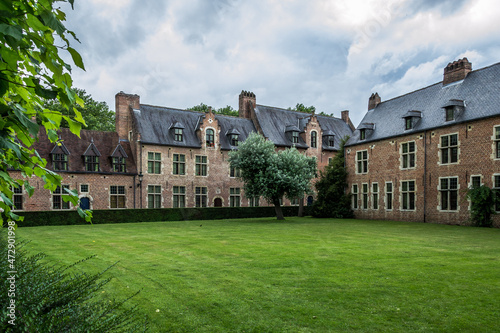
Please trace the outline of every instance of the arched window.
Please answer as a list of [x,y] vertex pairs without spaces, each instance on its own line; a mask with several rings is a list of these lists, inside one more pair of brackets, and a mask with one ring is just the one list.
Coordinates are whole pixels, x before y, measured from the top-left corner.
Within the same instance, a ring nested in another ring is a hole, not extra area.
[[313,148],[317,148],[317,133],[316,131],[312,131],[311,134],[311,147]]
[[209,147],[214,147],[214,130],[212,129],[207,129],[206,132],[206,146]]

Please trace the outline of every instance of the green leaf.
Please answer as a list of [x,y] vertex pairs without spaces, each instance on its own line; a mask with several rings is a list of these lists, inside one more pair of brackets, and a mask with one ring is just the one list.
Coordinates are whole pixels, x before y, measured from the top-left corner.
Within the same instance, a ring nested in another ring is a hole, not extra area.
[[64,117],[65,120],[67,120],[69,127],[71,132],[79,137],[80,137],[80,133],[82,125],[80,122],[75,121],[68,117]]
[[57,91],[46,89],[38,85],[36,86],[35,87],[35,93],[45,99],[51,100],[56,98],[58,93]]
[[13,206],[13,203],[10,198],[7,197],[4,193],[0,192],[0,197],[4,203],[8,205],[9,206]]
[[18,25],[10,25],[2,23],[0,25],[0,33],[10,36],[19,41],[23,38],[22,32],[22,28]]
[[38,134],[39,129],[39,125],[35,122],[32,121],[25,115],[26,109],[17,104],[16,104],[13,110],[17,118],[21,123],[23,125],[27,128],[29,133],[34,136],[36,137]]
[[40,15],[45,25],[56,31],[59,35],[62,35],[66,29],[64,26],[51,11],[45,10]]
[[86,70],[85,69],[81,55],[74,49],[70,47],[68,47],[68,50],[72,57],[75,64],[75,65],[84,70]]

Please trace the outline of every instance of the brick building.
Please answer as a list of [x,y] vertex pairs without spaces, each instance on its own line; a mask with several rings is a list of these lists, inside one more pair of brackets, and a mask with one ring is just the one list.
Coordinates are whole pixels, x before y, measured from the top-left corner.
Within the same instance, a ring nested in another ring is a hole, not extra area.
[[[369,98],[368,111],[346,146],[346,164],[349,171],[349,181],[353,208],[357,218],[400,220],[455,224],[466,223],[470,216],[470,204],[466,197],[466,192],[469,187],[483,184],[500,190],[500,63],[473,72],[471,63],[465,58],[449,64],[444,70],[444,81],[383,102],[378,94],[374,94]],[[495,223],[500,226],[500,218],[496,215]]]
[[[338,150],[340,139],[354,130],[347,111],[343,111],[341,118],[328,117],[260,105],[256,105],[256,97],[254,93],[242,91],[239,97],[239,117],[235,117],[141,104],[139,96],[121,92],[116,95],[116,132],[81,131],[81,139],[64,129],[60,130],[61,146],[49,142],[44,130],[40,134],[39,142],[35,146],[41,156],[48,161],[48,167],[63,176],[63,187],[78,191],[82,208],[100,209],[243,206],[268,205],[258,198],[247,198],[243,192],[243,184],[238,178],[238,170],[231,170],[228,161],[228,153],[238,147],[238,142],[244,141],[251,132],[259,132],[274,143],[278,149],[295,146],[306,155],[317,157],[319,168],[325,167]],[[43,188],[43,181],[34,178],[32,185],[36,188],[34,196],[29,198],[23,189],[17,189],[14,198],[17,209],[27,211],[73,209],[68,203],[64,203],[61,196],[64,192],[60,187],[54,194]],[[298,203],[285,200],[285,206]]]

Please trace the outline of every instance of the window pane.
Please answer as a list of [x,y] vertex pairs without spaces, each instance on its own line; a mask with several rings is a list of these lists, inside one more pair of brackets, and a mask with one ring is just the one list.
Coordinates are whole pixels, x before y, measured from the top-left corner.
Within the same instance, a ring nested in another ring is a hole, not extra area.
[[441,147],[448,147],[448,136],[444,136],[442,137],[441,138]]
[[448,156],[449,150],[447,149],[443,149],[441,150],[442,154],[442,159],[441,163],[444,164],[448,163],[449,159]]
[[450,146],[456,146],[458,143],[458,137],[455,133],[454,135],[451,135],[450,138]]
[[451,154],[450,163],[456,163],[458,160],[458,148],[454,147],[456,148],[451,148],[450,151],[451,149]]
[[406,143],[402,144],[402,151],[403,153],[407,153],[408,151],[408,145],[409,144]]

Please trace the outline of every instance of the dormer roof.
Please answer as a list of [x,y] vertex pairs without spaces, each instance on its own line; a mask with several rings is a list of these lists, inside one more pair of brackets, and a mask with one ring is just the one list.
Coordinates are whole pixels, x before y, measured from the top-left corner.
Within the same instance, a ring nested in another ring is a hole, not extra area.
[[83,156],[95,156],[100,157],[101,155],[99,151],[95,145],[93,139],[92,137],[91,142],[88,147],[83,154]]

